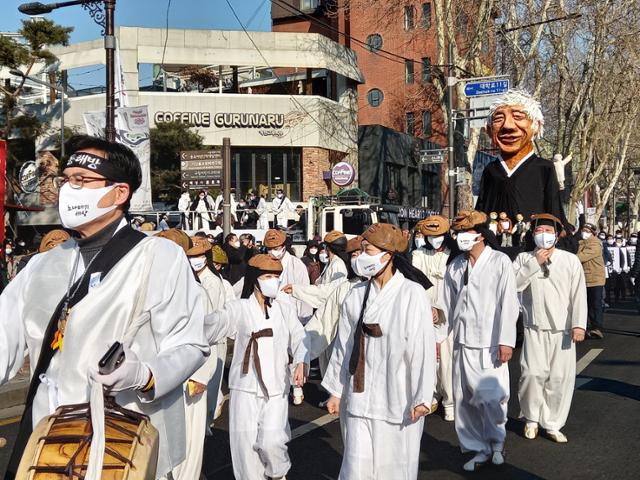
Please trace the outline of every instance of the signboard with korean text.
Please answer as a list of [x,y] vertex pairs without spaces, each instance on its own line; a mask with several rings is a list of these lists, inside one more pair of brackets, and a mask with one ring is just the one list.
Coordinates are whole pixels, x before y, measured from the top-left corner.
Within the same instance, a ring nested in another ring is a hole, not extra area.
[[494,78],[477,79],[473,79],[465,81],[464,94],[468,97],[473,97],[489,95],[499,95],[507,92],[510,86],[510,82],[508,78],[502,77],[492,77]]
[[222,169],[223,165],[221,152],[220,148],[211,150],[185,151],[180,152],[181,182],[183,189],[192,189],[216,187],[220,187],[222,183]]

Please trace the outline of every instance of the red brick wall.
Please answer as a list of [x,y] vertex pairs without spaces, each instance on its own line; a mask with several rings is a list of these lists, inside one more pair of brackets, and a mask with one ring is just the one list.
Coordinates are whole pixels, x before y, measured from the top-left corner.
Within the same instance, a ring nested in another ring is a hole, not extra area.
[[302,200],[307,201],[310,196],[327,195],[331,194],[330,183],[323,180],[323,171],[331,170],[330,151],[322,148],[308,148],[302,148]]

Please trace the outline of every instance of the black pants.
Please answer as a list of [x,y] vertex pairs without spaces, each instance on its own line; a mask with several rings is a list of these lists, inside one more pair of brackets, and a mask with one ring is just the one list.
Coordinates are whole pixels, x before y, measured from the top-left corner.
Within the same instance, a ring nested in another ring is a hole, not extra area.
[[[618,303],[626,298],[624,278],[622,273],[618,273],[612,272],[609,277],[606,281],[606,298],[609,305],[617,304]],[[612,292],[614,299],[611,298]]]
[[587,287],[588,320],[587,327],[589,330],[594,329],[604,329],[603,320],[603,309],[602,305],[603,291],[603,286],[595,286],[593,287]]

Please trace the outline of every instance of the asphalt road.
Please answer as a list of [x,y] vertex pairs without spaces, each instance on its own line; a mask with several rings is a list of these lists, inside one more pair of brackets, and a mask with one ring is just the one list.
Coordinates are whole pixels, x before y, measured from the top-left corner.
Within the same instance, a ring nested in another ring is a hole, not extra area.
[[[512,361],[510,367],[512,384],[506,450],[506,464],[500,467],[487,466],[474,473],[465,473],[461,466],[469,456],[460,452],[453,424],[443,421],[440,410],[428,418],[422,440],[419,478],[432,480],[473,478],[480,479],[635,479],[640,477],[640,335],[640,318],[629,304],[606,314],[606,338],[602,340],[587,340],[578,347],[578,367],[584,367],[577,380],[577,386],[568,423],[563,430],[570,442],[566,444],[556,444],[541,436],[531,442],[522,436],[522,424],[518,419],[517,382],[519,374],[519,362]],[[287,477],[291,480],[336,480],[340,469],[342,445],[338,422],[316,405],[325,397],[317,388],[318,380],[312,380],[305,388],[305,402],[301,407],[290,407],[291,428],[295,437],[288,446],[293,466]],[[227,414],[226,409],[205,444],[204,473],[207,479],[217,480],[233,479],[227,429]],[[0,450],[0,472],[4,472],[17,427],[15,420],[0,421],[0,436],[7,439],[8,445]],[[519,358],[519,350],[513,358]]]

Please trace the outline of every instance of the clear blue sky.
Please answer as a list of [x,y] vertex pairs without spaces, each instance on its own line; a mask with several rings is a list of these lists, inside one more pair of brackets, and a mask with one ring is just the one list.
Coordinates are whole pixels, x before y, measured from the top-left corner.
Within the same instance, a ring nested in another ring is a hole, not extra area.
[[[169,12],[169,28],[220,29],[238,30],[242,28],[233,16],[225,0],[172,0]],[[117,0],[115,17],[117,26],[137,26],[162,28],[166,26],[168,0]],[[100,29],[81,6],[73,6],[56,10],[45,16],[59,24],[74,27],[71,37],[71,43],[99,38]],[[271,30],[270,15],[271,2],[267,0],[230,0],[239,17],[249,30]],[[17,11],[17,6],[28,1],[0,0],[0,31],[14,31],[20,28],[22,19],[29,18]],[[99,77],[83,76],[81,81],[95,83]],[[70,83],[74,84],[74,79],[70,77]],[[43,0],[42,4],[50,2]]]

